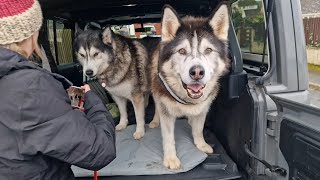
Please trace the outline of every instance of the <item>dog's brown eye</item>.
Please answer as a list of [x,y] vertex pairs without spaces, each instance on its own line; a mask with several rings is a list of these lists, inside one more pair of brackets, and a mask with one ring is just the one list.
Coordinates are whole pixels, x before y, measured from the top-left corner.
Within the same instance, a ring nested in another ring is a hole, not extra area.
[[107,42],[106,44],[107,46],[111,46],[113,45],[109,42]]
[[80,53],[81,58],[82,57],[85,57],[85,55]]
[[99,53],[97,52],[96,54],[95,52],[93,56],[95,57],[98,56]]
[[184,55],[186,55],[186,50],[183,48],[182,48],[178,50],[179,54]]
[[208,54],[212,52],[213,50],[214,49],[208,48],[205,50],[205,54]]

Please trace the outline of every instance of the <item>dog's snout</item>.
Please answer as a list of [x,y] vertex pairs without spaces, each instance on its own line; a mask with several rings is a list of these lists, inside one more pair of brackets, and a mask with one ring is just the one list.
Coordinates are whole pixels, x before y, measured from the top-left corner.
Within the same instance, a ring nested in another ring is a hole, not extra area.
[[87,76],[91,77],[93,74],[93,70],[86,70],[85,72]]
[[203,66],[197,65],[192,67],[191,67],[189,71],[189,73],[190,77],[194,80],[199,80],[203,78],[205,74],[205,70],[204,70]]

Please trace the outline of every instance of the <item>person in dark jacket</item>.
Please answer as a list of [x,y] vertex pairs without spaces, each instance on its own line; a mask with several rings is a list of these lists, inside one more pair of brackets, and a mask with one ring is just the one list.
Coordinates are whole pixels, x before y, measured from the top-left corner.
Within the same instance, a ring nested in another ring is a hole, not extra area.
[[115,129],[112,117],[96,94],[90,90],[88,85],[84,85],[85,95],[84,113],[72,108],[66,90],[71,84],[68,80],[57,74],[53,74],[39,67],[27,59],[34,51],[41,57],[41,53],[37,44],[38,32],[42,22],[42,15],[39,3],[35,0],[0,0],[0,180],[50,180],[66,180],[75,179],[70,166],[72,165],[91,170],[99,170],[112,161],[116,157],[115,142]]

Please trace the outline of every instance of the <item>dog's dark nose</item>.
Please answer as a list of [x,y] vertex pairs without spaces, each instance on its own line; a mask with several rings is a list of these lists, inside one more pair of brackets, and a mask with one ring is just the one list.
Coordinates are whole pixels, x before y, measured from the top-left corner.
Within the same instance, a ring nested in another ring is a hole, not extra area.
[[195,65],[197,66],[194,66],[190,68],[189,73],[190,77],[194,80],[199,80],[203,78],[205,74],[205,71],[203,67],[199,65]]
[[93,71],[91,70],[86,70],[86,72],[85,72],[87,76],[91,77],[93,75]]

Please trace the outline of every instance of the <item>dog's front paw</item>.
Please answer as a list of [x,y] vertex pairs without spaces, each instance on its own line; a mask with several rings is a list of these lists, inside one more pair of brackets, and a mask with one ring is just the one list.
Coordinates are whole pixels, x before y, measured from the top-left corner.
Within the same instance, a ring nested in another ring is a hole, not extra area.
[[145,133],[144,132],[136,131],[133,135],[134,139],[138,140],[142,138],[143,137]]
[[128,126],[125,124],[120,124],[122,123],[118,124],[116,127],[116,130],[119,131],[124,129]]
[[180,169],[181,165],[180,160],[175,156],[173,157],[164,158],[164,163],[163,161],[164,166],[168,168],[168,169],[172,169],[175,170]]
[[199,150],[203,152],[208,154],[212,154],[213,152],[213,148],[209,145],[206,143],[200,143],[202,144],[198,144],[196,145]]
[[160,123],[158,122],[153,121],[149,123],[149,128],[154,129],[152,128],[157,128],[158,127]]

